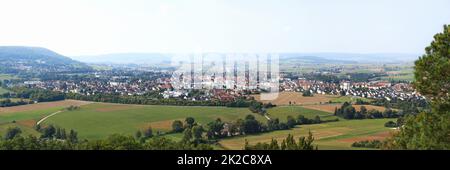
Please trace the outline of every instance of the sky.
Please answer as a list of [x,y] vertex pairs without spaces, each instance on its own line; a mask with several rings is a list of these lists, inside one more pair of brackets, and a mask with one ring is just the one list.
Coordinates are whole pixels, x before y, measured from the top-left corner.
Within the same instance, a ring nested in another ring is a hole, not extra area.
[[182,53],[191,52],[252,52],[256,53],[301,52],[306,53],[323,52],[370,53],[423,53],[424,49],[432,40],[434,34],[443,31],[443,24],[450,24],[450,0],[286,0],[38,0],[0,0],[0,46],[11,45],[45,47],[67,56],[92,55],[111,53],[138,52]]

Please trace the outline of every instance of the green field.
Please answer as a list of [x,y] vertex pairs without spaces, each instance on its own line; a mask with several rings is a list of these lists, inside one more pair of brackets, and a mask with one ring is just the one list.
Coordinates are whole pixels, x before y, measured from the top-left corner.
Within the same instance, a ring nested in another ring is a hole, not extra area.
[[0,113],[0,124],[3,123],[8,123],[14,121],[27,121],[32,120],[37,121],[45,116],[55,112],[64,108],[62,107],[53,107],[55,108],[51,108],[39,110],[26,111],[22,112],[8,113]]
[[373,100],[369,99],[360,97],[346,96],[341,96],[333,99],[331,99],[331,102],[336,103],[340,103],[349,102],[353,103],[357,101],[357,99],[359,99],[365,102],[370,102]]
[[381,139],[388,135],[391,129],[384,127],[385,122],[389,121],[389,119],[370,119],[366,120],[345,120],[322,124],[306,125],[302,125],[290,130],[278,131],[256,135],[228,138],[219,142],[224,149],[243,149],[246,138],[250,144],[255,144],[259,142],[269,142],[272,138],[281,142],[282,139],[285,139],[288,134],[292,134],[295,138],[308,135],[310,129],[315,139],[314,143],[318,145],[319,149],[331,150],[338,149],[342,149],[346,150],[351,149],[362,149],[360,148],[352,148],[351,145],[354,142],[369,139]]
[[392,75],[383,77],[381,77],[381,80],[392,81],[407,81],[411,82],[414,81],[414,74],[412,73],[408,74],[396,75]]
[[316,110],[308,109],[298,106],[279,106],[268,110],[269,116],[269,117],[273,118],[277,118],[282,122],[286,122],[287,120],[287,116],[291,116],[296,119],[298,115],[302,115],[306,117],[307,118],[312,119],[316,117],[314,116],[319,116],[322,120],[326,120],[335,119],[338,117],[332,115],[329,113],[321,111]]
[[[53,116],[44,121],[43,125],[54,125],[68,130],[73,129],[77,131],[80,139],[101,139],[115,133],[130,135],[134,135],[137,130],[142,130],[150,126],[156,131],[170,131],[173,120],[183,120],[187,117],[191,117],[195,118],[197,122],[203,125],[216,119],[220,118],[224,121],[228,122],[235,121],[239,118],[244,118],[247,114],[252,114],[261,122],[266,123],[267,119],[260,115],[251,113],[247,108],[203,107],[157,106],[127,105],[98,103],[83,105],[79,110],[71,111],[64,111]],[[241,137],[228,138],[221,141],[217,149],[242,149],[245,139],[248,139],[251,144],[258,142],[269,142],[272,138],[279,139],[283,139],[289,134],[295,135],[296,137],[306,135],[311,130],[320,149],[362,149],[360,148],[351,148],[350,145],[355,141],[376,138],[391,130],[384,127],[384,123],[389,119],[363,120],[346,120],[340,119],[340,121],[313,125],[302,125],[290,130],[278,131],[256,135]],[[46,116],[64,109],[66,107],[59,106],[28,111],[14,112],[2,112],[0,109],[0,134],[3,135],[8,127],[17,126],[21,128],[24,134],[39,135],[33,128],[36,122]],[[313,118],[318,115],[323,121],[337,118],[330,113],[304,108],[300,106],[280,106],[268,110],[269,117],[274,118],[279,118],[283,123],[289,115],[295,117],[300,114],[308,118]],[[165,137],[175,140],[180,140],[183,134],[170,134]],[[36,107],[33,104],[26,107]]]
[[0,88],[0,94],[3,94],[9,92],[8,90],[1,87]]
[[[4,74],[0,74],[0,81],[7,80],[16,79],[18,78],[12,75]],[[0,94],[3,94],[9,92],[8,90],[1,87],[0,88]]]
[[0,80],[8,80],[17,79],[17,77],[13,75],[5,74],[0,74]]
[[17,123],[0,123],[0,136],[3,136],[6,132],[8,128],[10,128],[19,127],[21,130],[23,136],[31,135],[35,136],[39,136],[40,135],[39,132],[35,131],[32,127],[25,126]]
[[[205,124],[220,118],[224,121],[234,121],[239,118],[243,118],[247,115],[252,113],[246,108],[205,107],[189,107],[167,106],[148,106],[126,105],[116,105],[96,103],[84,106],[80,110],[74,111],[66,111],[51,117],[44,122],[44,124],[49,125],[51,124],[68,129],[73,129],[77,131],[80,138],[94,139],[98,139],[106,137],[111,134],[116,133],[132,135],[139,129],[144,129],[150,126],[152,127],[154,131],[167,131],[171,130],[171,125],[174,120],[183,120],[187,117],[193,117],[199,124]],[[252,114],[260,121],[264,122],[268,121],[264,117],[256,114]]]

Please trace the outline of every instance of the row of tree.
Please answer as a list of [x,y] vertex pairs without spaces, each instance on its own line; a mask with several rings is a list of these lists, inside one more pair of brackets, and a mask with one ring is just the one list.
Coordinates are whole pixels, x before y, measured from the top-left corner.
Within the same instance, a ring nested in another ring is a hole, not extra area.
[[78,133],[75,131],[71,129],[67,135],[65,128],[56,127],[52,125],[47,126],[42,128],[40,125],[36,125],[35,127],[35,131],[36,130],[41,133],[41,134],[40,138],[45,139],[68,140],[67,141],[74,143],[76,143],[78,140]]
[[[13,92],[11,92],[5,93],[0,96],[7,99],[0,101],[0,107],[7,107],[21,105],[31,104],[35,102],[46,102],[63,100],[65,99],[65,95],[64,93],[56,92],[49,90],[41,89],[37,89],[21,87],[17,87],[9,89]],[[15,101],[15,102],[10,100],[10,98],[14,98],[25,99],[29,100],[29,102],[27,102],[23,100]]]
[[379,149],[383,147],[383,142],[382,142],[379,140],[364,140],[366,141],[361,141],[355,142],[351,145],[352,147],[367,148],[375,148]]
[[171,98],[167,99],[155,97],[156,94],[151,93],[143,95],[126,96],[118,94],[94,94],[89,96],[75,93],[69,93],[64,96],[68,99],[99,102],[115,103],[128,104],[155,105],[165,105],[188,106],[214,106],[237,107],[249,107],[256,101],[252,100],[248,100],[239,98],[232,101],[208,100],[186,100],[179,98]]
[[358,111],[349,102],[345,102],[340,108],[335,108],[335,110],[334,115],[337,116],[341,117],[345,119],[369,119],[390,118],[397,118],[402,116],[400,112],[388,108],[383,112],[374,109],[370,110],[366,110],[368,109],[364,106],[360,106],[360,111]]
[[282,122],[277,118],[268,120],[266,125],[260,122],[252,115],[248,115],[243,119],[239,119],[234,122],[223,122],[220,118],[206,124],[205,128],[195,122],[194,118],[190,117],[186,118],[184,122],[179,120],[175,120],[172,124],[172,133],[179,133],[183,132],[185,136],[190,134],[196,141],[206,141],[202,140],[202,134],[206,133],[207,140],[216,140],[227,137],[231,136],[235,136],[268,132],[279,130],[287,130],[293,128],[297,125],[311,124],[315,124],[332,121],[337,121],[340,119],[332,120],[322,121],[318,115],[313,119],[306,118],[302,115],[298,115],[296,119],[291,116],[287,116],[287,122]]
[[293,135],[289,134],[286,139],[281,140],[283,141],[279,145],[277,139],[272,139],[270,143],[258,143],[254,145],[250,145],[246,139],[244,150],[318,150],[318,146],[313,143],[314,142],[314,138],[311,132],[309,130],[309,134],[308,137],[299,137],[298,142],[295,140]]
[[402,100],[401,100],[397,98],[393,98],[390,100],[384,99],[377,99],[371,102],[372,105],[379,106],[383,106],[383,107],[399,109],[400,110],[406,114],[417,114],[421,112],[422,111],[429,111],[431,110],[430,105],[427,100],[418,98],[410,98]]
[[115,134],[116,135],[112,135],[105,139],[89,141],[85,140],[74,143],[67,140],[46,139],[42,138],[38,138],[30,135],[25,137],[21,136],[18,136],[8,140],[4,139],[0,140],[0,150],[210,150],[214,149],[209,145],[205,144],[197,144],[185,142],[177,142],[166,138],[160,137],[151,138],[145,141],[138,140],[131,136],[127,136]]
[[27,102],[23,100],[13,101],[11,99],[7,98],[8,99],[0,100],[0,107],[9,107],[22,105],[31,104],[32,102],[33,101]]

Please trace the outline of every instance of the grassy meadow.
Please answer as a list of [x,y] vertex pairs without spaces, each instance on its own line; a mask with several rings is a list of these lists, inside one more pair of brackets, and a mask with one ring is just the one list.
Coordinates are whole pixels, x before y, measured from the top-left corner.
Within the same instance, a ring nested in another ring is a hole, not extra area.
[[[0,108],[0,134],[3,135],[8,127],[20,127],[25,135],[39,135],[39,133],[33,129],[37,121],[51,114],[61,110],[63,111],[50,117],[43,122],[42,126],[53,125],[63,128],[67,130],[73,129],[77,131],[79,139],[101,139],[115,133],[129,135],[134,135],[137,130],[142,130],[151,126],[154,131],[170,131],[173,120],[183,120],[187,117],[193,117],[199,123],[204,125],[218,118],[226,122],[234,121],[247,115],[252,114],[261,122],[266,123],[267,119],[260,115],[251,113],[248,108],[202,107],[163,106],[124,105],[120,104],[95,103],[76,101],[62,101],[56,102],[43,103],[7,108]],[[357,120],[346,120],[340,119],[340,121],[311,125],[302,125],[290,130],[277,131],[255,135],[228,138],[224,139],[219,142],[218,149],[242,149],[246,138],[251,145],[258,142],[269,142],[272,138],[281,140],[291,133],[297,137],[306,135],[310,129],[312,132],[320,149],[362,149],[349,146],[354,142],[369,139],[382,139],[389,135],[390,129],[384,127],[384,123],[389,119]],[[280,106],[268,110],[269,118],[279,118],[281,122],[285,122],[287,116],[293,116],[294,118],[301,114],[308,118],[313,118],[318,115],[322,120],[328,120],[337,118],[332,113],[299,106]],[[170,134],[164,137],[180,141],[182,134]],[[81,106],[79,110],[70,111],[64,109],[71,105]]]
[[368,140],[383,139],[390,135],[391,129],[383,126],[385,122],[389,121],[389,119],[369,119],[365,120],[342,120],[337,122],[333,122],[321,124],[307,125],[302,125],[290,130],[278,131],[256,135],[235,137],[225,139],[219,142],[224,149],[243,149],[246,139],[251,144],[255,144],[259,142],[270,142],[272,138],[278,140],[280,143],[289,134],[294,135],[295,139],[302,136],[307,136],[309,131],[312,132],[315,139],[315,143],[319,149],[332,150],[337,150],[342,149],[346,150],[351,149],[362,149],[360,148],[352,148],[351,145],[354,142],[364,140]]

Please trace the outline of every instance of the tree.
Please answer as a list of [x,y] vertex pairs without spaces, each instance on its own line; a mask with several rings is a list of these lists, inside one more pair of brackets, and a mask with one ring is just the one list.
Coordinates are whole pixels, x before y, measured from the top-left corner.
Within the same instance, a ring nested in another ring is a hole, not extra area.
[[191,117],[187,117],[185,120],[187,127],[188,128],[192,128],[194,126],[195,120],[195,119]]
[[449,119],[444,116],[438,114],[432,113],[423,112],[416,116],[409,115],[405,118],[403,127],[400,128],[400,131],[391,138],[388,139],[384,147],[387,149],[450,149],[449,137],[450,131]]
[[321,120],[319,116],[315,116],[314,121],[314,123],[319,124],[321,123]]
[[309,123],[307,118],[306,118],[302,115],[298,115],[297,118],[297,124],[301,125],[304,124],[308,124]]
[[186,128],[183,133],[184,135],[182,141],[186,142],[190,142],[193,136],[192,137],[192,132],[190,128]]
[[310,90],[307,90],[303,92],[302,96],[307,97],[313,97],[314,96],[313,92],[312,94]]
[[6,132],[5,136],[4,137],[5,140],[9,140],[13,139],[21,134],[22,132],[20,128],[16,127],[13,128],[9,127]]
[[269,127],[267,127],[269,131],[278,130],[279,130],[279,119],[277,118],[273,119],[268,120],[267,125]]
[[77,132],[75,132],[72,128],[69,133],[68,141],[71,143],[77,143],[78,141]]
[[224,128],[224,124],[221,120],[220,118],[215,121],[211,122],[207,124],[208,128],[208,134],[209,134],[208,136],[209,138],[214,139],[222,137],[222,131]]
[[257,113],[262,114],[263,111],[264,113],[264,108],[262,103],[261,102],[253,101],[250,103],[249,110],[253,112],[253,113]]
[[59,128],[56,128],[55,138],[57,139],[61,139],[61,128],[57,127]]
[[203,127],[198,125],[197,125],[192,128],[192,132],[191,132],[195,141],[200,141],[202,139],[202,135],[204,131]]
[[398,127],[397,123],[396,123],[393,121],[390,121],[386,122],[384,126],[387,127],[393,128],[394,127]]
[[233,123],[229,123],[228,126],[228,131],[231,136],[233,136],[237,133],[239,133],[239,126],[237,124]]
[[143,135],[145,139],[147,139],[153,137],[153,132],[152,127],[149,126],[146,130],[145,128]]
[[422,94],[432,99],[432,105],[437,112],[443,114],[450,110],[450,65],[450,25],[444,25],[444,31],[435,35],[433,43],[429,46],[425,48],[426,54],[419,58],[415,63],[415,76],[414,87]]
[[37,131],[40,131],[41,130],[41,126],[42,125],[39,124],[35,125],[34,129]]
[[431,107],[433,108],[431,112],[421,112],[418,116],[410,115],[403,120],[403,125],[398,133],[388,139],[384,146],[386,149],[450,149],[450,96],[449,92],[450,88],[450,26],[446,25],[445,24],[443,33],[439,33],[434,36],[434,41],[425,50],[426,53],[415,62],[415,78],[414,85],[417,91],[431,100]]
[[261,123],[257,121],[253,115],[247,115],[244,121],[243,127],[242,128],[244,132],[244,133],[248,134],[252,134],[261,132]]
[[60,139],[64,139],[63,140],[67,139],[66,131],[63,127],[61,130],[61,135]]
[[295,119],[291,116],[288,116],[287,119],[287,126],[290,128],[294,128],[297,123]]
[[317,146],[313,144],[314,140],[314,138],[311,132],[310,131],[308,137],[304,137],[304,136],[299,138],[298,143],[294,138],[294,136],[290,134],[289,133],[285,140],[284,138],[280,145],[277,143],[279,142],[274,139],[272,139],[270,143],[258,143],[255,145],[250,145],[246,139],[245,141],[245,145],[244,149],[247,150],[318,150]]
[[142,145],[138,142],[131,136],[124,136],[116,134],[109,136],[104,142],[105,145],[103,149],[110,150],[137,150],[142,149]]
[[43,129],[43,133],[41,137],[44,138],[53,138],[55,136],[56,130],[54,126],[53,125],[49,125],[49,126]]
[[278,141],[272,138],[271,142],[269,146],[269,150],[280,150],[280,146],[278,145]]
[[[360,108],[360,112],[362,115],[366,115],[368,110],[367,109],[365,106],[361,106]],[[360,100],[359,98],[358,100]]]
[[308,136],[309,137],[304,137],[304,136],[299,138],[298,148],[296,149],[301,150],[317,150],[317,146],[315,146],[313,145],[314,139],[313,135],[311,131],[309,131]]
[[184,129],[182,121],[178,120],[175,120],[172,124],[172,131],[176,133],[184,132],[183,131]]
[[135,138],[138,139],[140,139],[142,137],[142,133],[139,129],[135,134]]

